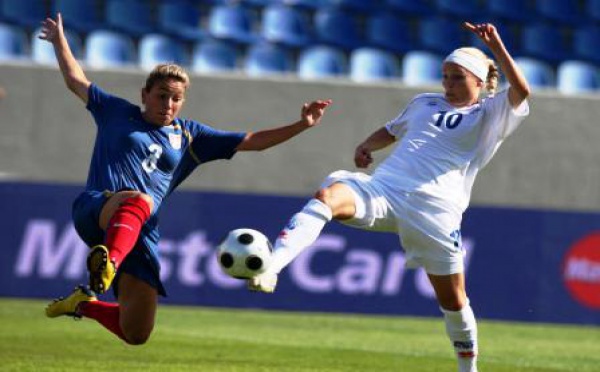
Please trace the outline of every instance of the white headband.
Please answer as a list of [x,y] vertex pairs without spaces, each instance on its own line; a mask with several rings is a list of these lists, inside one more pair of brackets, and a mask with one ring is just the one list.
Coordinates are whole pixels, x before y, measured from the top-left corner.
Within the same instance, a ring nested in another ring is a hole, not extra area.
[[488,63],[482,59],[462,50],[456,49],[445,58],[444,63],[449,62],[457,64],[463,67],[471,72],[481,80],[484,82],[486,81],[488,75],[489,67]]

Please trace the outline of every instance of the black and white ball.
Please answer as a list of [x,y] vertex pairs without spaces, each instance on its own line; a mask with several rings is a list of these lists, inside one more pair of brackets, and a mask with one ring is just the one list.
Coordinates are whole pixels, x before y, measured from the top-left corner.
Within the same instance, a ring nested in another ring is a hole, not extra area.
[[227,236],[217,249],[217,258],[220,266],[225,273],[232,277],[240,279],[246,279],[251,278],[266,271],[271,261],[272,253],[272,245],[266,236],[259,231],[247,228],[240,228],[229,232]]

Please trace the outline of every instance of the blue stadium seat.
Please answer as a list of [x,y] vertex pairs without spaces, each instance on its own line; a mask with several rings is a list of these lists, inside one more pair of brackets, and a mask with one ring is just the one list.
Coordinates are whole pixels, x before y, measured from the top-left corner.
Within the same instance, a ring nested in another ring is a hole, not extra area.
[[435,12],[429,1],[425,0],[383,0],[385,6],[386,6],[393,11],[399,12],[402,14],[408,14],[418,16],[425,16],[430,15]]
[[393,13],[387,12],[381,12],[373,15],[366,20],[366,43],[373,47],[382,48],[399,54],[403,54],[410,50],[414,49],[414,42],[411,33],[410,25],[405,18]]
[[270,5],[272,5],[276,3],[276,1],[272,0],[239,0],[243,5],[254,8],[259,9],[261,9]]
[[560,63],[557,70],[557,86],[559,91],[566,94],[593,93],[600,93],[600,74],[597,67],[594,65],[579,61],[565,61]]
[[329,46],[317,45],[303,50],[298,57],[298,61],[297,72],[299,77],[303,79],[311,79],[328,78],[345,76],[348,72],[348,61],[346,56],[342,50]]
[[275,44],[266,42],[263,42],[252,45],[247,52],[244,62],[244,71],[247,75],[256,77],[269,75],[290,73],[294,70],[293,58],[289,50]]
[[556,88],[556,75],[552,66],[545,62],[536,59],[524,57],[516,57],[515,61],[521,70],[528,82],[531,88],[534,90],[541,88]]
[[362,38],[360,34],[360,28],[356,19],[353,14],[336,8],[324,8],[316,11],[314,18],[314,30],[319,43],[325,44],[347,50],[354,49],[362,44]]
[[421,19],[419,24],[418,41],[418,48],[428,50],[434,53],[446,54],[459,47],[463,46],[462,38],[462,34],[460,22],[452,21],[446,18],[438,17],[434,16]]
[[0,61],[7,60],[23,60],[28,58],[28,42],[26,33],[21,27],[0,23]]
[[230,5],[222,5],[213,7],[209,15],[208,26],[208,31],[213,37],[232,41],[243,44],[250,44],[256,41],[257,38],[253,31],[254,19],[250,9],[240,4],[234,4]]
[[30,31],[38,27],[41,21],[45,19],[48,15],[48,11],[45,0],[2,0],[0,3],[0,21],[28,28]]
[[192,67],[193,71],[202,73],[231,71],[236,70],[238,65],[239,53],[238,47],[229,42],[215,39],[207,39],[197,43],[194,47],[192,58]]
[[573,52],[577,58],[593,63],[600,64],[600,25],[586,25],[575,29],[573,36]]
[[62,16],[65,28],[84,33],[88,33],[93,30],[105,27],[96,0],[54,0],[52,8],[52,16],[60,12]]
[[326,6],[328,0],[272,0],[273,3],[277,3],[292,6],[309,10],[315,10]]
[[371,0],[367,1],[363,0],[327,0],[328,4],[362,15],[375,12],[381,10],[383,7],[383,0]]
[[557,22],[562,24],[571,25],[576,25],[582,20],[582,16],[579,11],[578,6],[578,0],[535,0],[535,10],[537,11],[538,15],[549,21]]
[[107,0],[106,4],[105,13],[107,26],[117,31],[126,33],[134,37],[141,37],[142,35],[154,32],[154,23],[152,17],[152,11],[149,4],[145,1],[141,0]]
[[429,85],[440,84],[442,79],[442,69],[443,57],[433,53],[425,51],[410,51],[403,57],[402,64],[402,79],[405,84],[409,86]]
[[472,19],[479,16],[483,15],[483,11],[478,0],[434,0],[435,7],[436,7],[439,13],[449,15],[449,16],[460,17],[463,19]]
[[590,19],[596,22],[600,22],[600,0],[586,0],[584,12]]
[[[31,36],[31,59],[37,63],[47,65],[57,65],[54,49],[51,43],[38,37],[41,29],[37,29]],[[71,50],[76,59],[80,59],[82,56],[82,41],[78,34],[71,30],[67,29],[65,33]]]
[[133,41],[128,35],[106,30],[95,30],[90,33],[85,41],[84,60],[86,64],[92,67],[99,68],[130,67],[134,67],[136,53]]
[[485,2],[488,15],[499,20],[521,22],[528,20],[535,19],[536,15],[528,5],[528,2],[521,0],[488,0]]
[[204,33],[201,28],[201,16],[199,8],[193,3],[186,1],[164,1],[158,5],[158,27],[161,32],[173,37],[181,39],[188,42],[196,42],[200,40],[204,37]]
[[354,50],[350,55],[350,78],[355,81],[360,82],[365,82],[386,80],[399,78],[400,66],[399,60],[391,53],[386,51],[370,48],[360,48]]
[[569,55],[563,35],[558,28],[548,23],[538,23],[527,24],[521,28],[521,50],[522,56],[525,56],[543,60],[552,64],[555,64],[563,60],[567,59]]
[[303,47],[308,45],[312,40],[311,28],[310,21],[305,13],[293,7],[280,5],[272,5],[263,9],[263,16],[261,24],[262,28],[261,34],[264,39],[270,42],[278,43],[292,47]]
[[144,36],[139,40],[138,62],[140,67],[146,70],[152,70],[157,64],[164,63],[174,63],[182,65],[186,65],[188,61],[183,44],[182,43],[163,34],[149,34]]

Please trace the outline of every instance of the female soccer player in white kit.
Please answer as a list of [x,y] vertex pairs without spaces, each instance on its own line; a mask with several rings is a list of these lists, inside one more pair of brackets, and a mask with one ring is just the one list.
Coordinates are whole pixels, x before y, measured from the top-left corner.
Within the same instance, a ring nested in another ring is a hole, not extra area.
[[[357,228],[398,233],[406,255],[407,267],[423,267],[428,274],[444,317],[447,333],[455,349],[460,371],[475,371],[478,350],[476,321],[466,293],[460,231],[462,215],[469,203],[472,186],[477,173],[488,163],[500,145],[517,127],[530,110],[526,98],[531,94],[528,84],[505,47],[495,27],[490,23],[474,25],[464,22],[463,27],[476,34],[492,52],[510,87],[494,95],[499,76],[495,63],[478,49],[468,47],[456,49],[445,58],[442,68],[444,93],[429,93],[417,95],[398,116],[373,133],[356,148],[354,161],[357,167],[366,168],[373,162],[372,153],[400,140],[395,149],[377,168],[372,175],[339,171],[330,174],[315,195],[300,212],[294,215],[283,230],[275,243],[273,264],[267,272],[249,281],[249,289],[258,291],[274,292],[277,274],[303,250],[315,241],[326,223],[333,219]],[[484,88],[489,95],[482,99]]]

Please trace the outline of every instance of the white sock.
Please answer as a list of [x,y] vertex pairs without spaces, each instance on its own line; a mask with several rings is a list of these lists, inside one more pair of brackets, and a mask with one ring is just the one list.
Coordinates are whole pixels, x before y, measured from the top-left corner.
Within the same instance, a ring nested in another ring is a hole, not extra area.
[[306,248],[315,242],[324,227],[332,218],[332,210],[325,204],[317,199],[313,198],[305,205],[303,209],[292,217],[282,231],[276,241],[274,246],[273,261],[268,272],[278,273]]
[[478,351],[477,340],[477,325],[473,311],[467,298],[467,304],[459,311],[451,311],[440,308],[444,316],[447,333],[454,347],[457,356],[459,372],[477,372],[477,355]]

